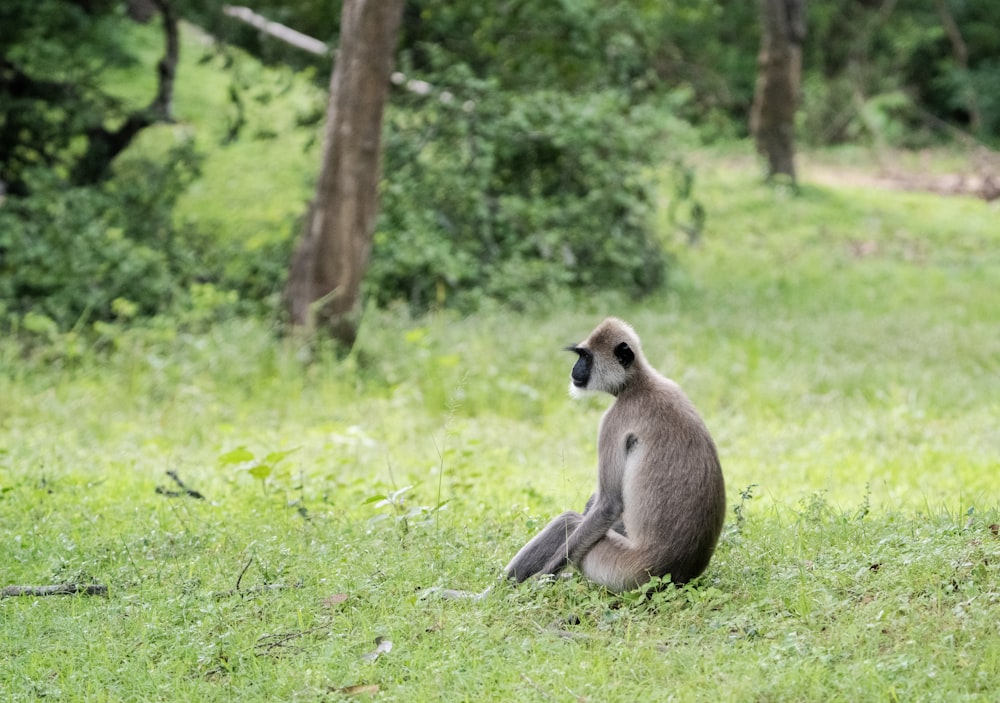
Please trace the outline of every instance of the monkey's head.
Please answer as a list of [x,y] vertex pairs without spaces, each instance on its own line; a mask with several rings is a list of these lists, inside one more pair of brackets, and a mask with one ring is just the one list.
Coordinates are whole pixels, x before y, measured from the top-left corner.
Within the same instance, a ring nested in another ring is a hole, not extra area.
[[570,394],[577,398],[589,392],[604,392],[617,396],[635,376],[642,361],[639,339],[633,329],[625,322],[616,318],[607,318],[580,344],[567,347],[568,350],[579,355],[571,373]]

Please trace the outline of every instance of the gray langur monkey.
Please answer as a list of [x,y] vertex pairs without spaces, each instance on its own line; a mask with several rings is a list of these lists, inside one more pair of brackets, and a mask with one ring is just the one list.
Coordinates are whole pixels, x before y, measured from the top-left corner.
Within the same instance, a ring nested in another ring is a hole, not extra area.
[[714,442],[695,408],[677,384],[658,373],[643,356],[638,336],[625,321],[608,317],[582,343],[567,348],[579,356],[571,372],[570,394],[576,397],[588,392],[607,392],[616,398],[601,420],[598,437],[598,487],[582,513],[567,511],[552,521],[514,556],[505,569],[506,576],[520,583],[537,574],[555,574],[571,563],[588,578],[614,592],[632,589],[656,577],[669,576],[672,583],[682,584],[700,575],[708,565],[723,526],[726,507],[724,481]]

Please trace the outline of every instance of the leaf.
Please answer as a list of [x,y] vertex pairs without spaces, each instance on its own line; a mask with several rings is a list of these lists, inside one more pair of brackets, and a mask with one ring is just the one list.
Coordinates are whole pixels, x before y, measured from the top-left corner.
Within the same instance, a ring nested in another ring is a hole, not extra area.
[[405,341],[410,344],[418,344],[424,340],[428,333],[428,330],[424,328],[415,328],[405,332],[404,337]]
[[362,502],[362,505],[383,501],[387,500],[387,496],[380,494],[375,495],[371,496],[366,499]]
[[269,464],[275,464],[291,454],[297,452],[301,447],[296,447],[291,449],[283,451],[273,452],[267,454],[263,461]]
[[249,451],[246,447],[242,446],[219,456],[218,460],[221,465],[228,465],[239,464],[251,461],[255,458],[253,453]]
[[340,604],[344,602],[348,599],[348,595],[343,593],[339,593],[337,594],[333,594],[327,597],[322,600],[322,604],[327,607],[332,607]]
[[261,463],[255,465],[248,470],[248,473],[252,476],[260,480],[266,480],[271,474],[274,468],[270,465]]
[[22,325],[27,331],[42,335],[55,335],[58,331],[58,324],[46,315],[30,311],[23,316]]
[[407,485],[397,490],[393,491],[388,494],[387,498],[391,503],[395,504],[399,503],[402,496],[414,487],[411,485]]

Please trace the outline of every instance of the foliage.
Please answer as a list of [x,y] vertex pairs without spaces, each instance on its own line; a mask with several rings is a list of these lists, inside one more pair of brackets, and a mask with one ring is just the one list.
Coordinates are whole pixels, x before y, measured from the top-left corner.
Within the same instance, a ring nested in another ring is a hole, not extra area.
[[502,90],[550,88],[573,91],[615,88],[633,90],[648,88],[648,80],[653,77],[650,58],[652,33],[644,25],[662,14],[651,2],[602,3],[597,0],[556,3],[534,0],[509,4],[495,10],[473,2],[440,3],[433,0],[417,0],[408,4],[401,49],[405,61],[421,75],[434,70],[444,60],[449,64],[465,64],[480,78],[492,77]]
[[[642,174],[665,135],[652,108],[637,105],[629,89],[572,94],[563,90],[505,91],[496,82],[476,79],[449,54],[433,77],[436,95],[426,98],[399,91],[388,129],[385,205],[368,289],[380,303],[402,298],[417,310],[444,304],[472,310],[486,297],[518,306],[566,288],[617,287],[633,295],[650,291],[662,282],[665,258],[648,227],[648,184]],[[150,314],[181,298],[193,283],[208,283],[223,291],[238,291],[239,302],[271,301],[283,282],[295,220],[244,222],[244,211],[260,212],[264,203],[288,213],[306,210],[302,200],[281,197],[292,190],[287,178],[260,195],[261,184],[246,182],[265,159],[276,164],[270,173],[278,178],[291,150],[315,149],[315,115],[322,114],[322,95],[301,100],[302,79],[270,77],[235,52],[223,50],[220,56],[205,50],[196,62],[182,55],[176,111],[183,120],[198,115],[193,125],[207,176],[192,195],[153,187],[142,196],[143,183],[155,186],[155,179],[117,177],[118,189],[125,182],[148,206],[164,208],[151,220],[139,206],[111,214],[121,193],[75,191],[72,197],[95,204],[87,208],[61,206],[56,185],[8,210],[8,223],[37,216],[31,227],[13,226],[7,235],[8,268],[19,262],[22,278],[8,282],[9,308],[18,314],[46,296],[44,313],[64,328],[80,318],[111,319],[109,302],[119,297],[136,303],[136,315]],[[74,247],[101,248],[110,221],[119,222],[127,210],[141,222],[119,226],[127,251],[104,246],[114,261],[137,255],[132,279],[105,270],[99,253],[84,255],[80,274],[98,299],[78,305],[74,296],[79,280],[70,272],[49,275],[41,289],[25,279],[66,265],[57,255],[45,263],[46,244],[86,226],[90,234],[75,239]],[[128,38],[118,46],[123,59],[109,75],[124,104],[137,101],[142,70],[150,70],[158,55],[152,29],[126,28],[107,17],[104,21]],[[221,93],[231,97],[213,110],[191,107],[189,75],[213,73],[230,76]],[[172,137],[162,130],[136,142],[135,154],[170,170],[163,147]],[[580,77],[576,87],[610,85],[615,81],[592,72]],[[163,216],[176,201],[182,209],[168,228]],[[144,249],[155,238],[169,240],[167,248]],[[132,230],[159,227],[161,233],[152,238]],[[35,245],[20,251],[29,234]],[[294,105],[294,112],[281,114],[281,106]],[[225,178],[222,192],[213,182]],[[294,159],[300,175],[302,158]]]
[[[26,160],[7,159],[9,191],[0,208],[0,327],[68,329],[95,321],[135,319],[181,307],[188,311],[187,321],[198,324],[235,309],[271,310],[287,266],[291,227],[296,213],[305,206],[293,188],[303,180],[303,147],[312,136],[311,130],[293,128],[300,111],[312,106],[312,94],[287,71],[277,76],[244,57],[221,56],[208,45],[200,51],[182,50],[175,110],[181,124],[148,128],[112,163],[108,179],[95,185],[74,185],[70,180],[72,146],[62,151],[58,139],[46,145],[54,157],[22,150]],[[139,26],[114,13],[98,19],[85,14],[103,30],[81,34],[78,48],[65,41],[66,51],[98,51],[102,45],[90,35],[109,36],[116,49],[83,83],[88,90],[107,91],[107,102],[122,111],[149,100],[163,41],[156,26]],[[255,108],[245,121],[248,139],[236,146],[225,145],[226,82],[254,85],[246,94]],[[67,138],[60,111],[39,106],[53,122],[49,127]],[[276,183],[255,182],[246,176],[260,173],[260,162],[267,161]],[[203,36],[185,27],[184,43],[193,49],[203,42]],[[29,113],[4,112],[0,116],[10,126]],[[282,127],[286,136],[280,143],[265,128]],[[270,104],[274,97],[294,90],[280,106]],[[31,50],[45,54],[43,41]],[[114,122],[118,113],[111,111],[103,115]],[[50,40],[60,44],[58,32]]]
[[[804,186],[798,197],[760,184],[751,154],[727,153],[699,161],[699,194],[710,212],[701,246],[680,249],[682,281],[637,305],[606,295],[540,313],[437,314],[413,318],[401,309],[371,311],[354,351],[344,359],[321,351],[306,365],[295,342],[276,338],[267,320],[231,319],[197,332],[164,315],[132,325],[106,323],[101,343],[70,359],[68,333],[29,351],[0,337],[0,586],[76,581],[109,585],[108,598],[0,598],[0,683],[6,700],[336,700],[366,690],[385,700],[717,700],[992,700],[1000,670],[1000,498],[995,474],[1000,367],[996,285],[1000,264],[995,208],[981,201],[853,187]],[[696,584],[613,596],[573,576],[546,585],[498,586],[480,602],[421,600],[427,586],[484,590],[518,547],[555,513],[583,504],[593,489],[596,428],[608,400],[572,401],[564,391],[572,359],[561,350],[611,311],[636,324],[651,362],[681,383],[701,410],[719,445],[732,512],[710,570]],[[207,498],[166,497],[167,469]],[[377,637],[394,645],[373,661]]]
[[392,110],[388,117],[383,208],[366,286],[381,304],[401,297],[417,310],[442,303],[472,310],[483,296],[519,306],[566,288],[590,290],[607,287],[633,294],[647,293],[662,281],[665,262],[659,244],[649,233],[649,196],[642,169],[663,136],[655,131],[651,112],[630,107],[620,94],[609,91],[577,97],[553,90],[511,94],[469,79],[455,84],[437,84],[438,95]]
[[[976,132],[974,136],[994,144],[1000,137],[1000,110],[989,89],[996,81],[995,65],[1000,51],[1000,38],[994,28],[1000,23],[1000,6],[990,0],[946,0],[942,3],[953,17],[967,54],[967,66],[961,66],[935,0],[898,5],[839,0],[826,3],[809,3],[809,37],[805,49],[804,137],[815,144],[873,139],[900,146],[920,147],[942,139],[942,127],[957,126]],[[971,110],[974,103],[983,123],[974,125]]]
[[203,272],[197,250],[204,247],[192,233],[176,228],[172,218],[173,203],[198,174],[199,160],[190,143],[181,143],[161,162],[137,157],[121,161],[116,178],[98,187],[68,187],[43,170],[31,184],[31,196],[10,198],[0,210],[0,298],[10,306],[8,312],[44,315],[64,329],[79,323],[151,314],[164,308]]
[[[442,63],[468,65],[478,79],[494,79],[502,90],[567,89],[572,91],[614,88],[636,96],[682,91],[688,98],[681,116],[698,124],[705,138],[744,135],[754,87],[759,34],[756,4],[704,0],[660,3],[643,0],[609,3],[592,0],[558,3],[530,0],[491,7],[475,1],[411,0],[407,5],[399,58],[405,69],[424,79],[433,74]],[[1000,11],[993,0],[944,0],[967,51],[967,66],[961,66],[935,0],[899,4],[834,0],[807,3],[808,36],[804,45],[803,80],[805,87],[802,136],[807,143],[824,144],[875,138],[902,145],[919,145],[941,140],[941,124],[970,128],[970,95],[981,114],[978,138],[997,140],[1000,129],[995,89]],[[302,0],[279,7],[260,2],[254,6],[303,30],[334,39],[337,19],[329,16],[329,3]],[[905,103],[882,109],[889,131],[872,133],[884,125],[861,114],[865,103],[885,95],[904,96]],[[246,44],[260,56],[285,50],[272,45]]]
[[79,142],[86,131],[105,119],[122,119],[122,105],[97,86],[96,75],[103,66],[123,65],[130,57],[117,40],[111,2],[96,2],[90,7],[60,0],[11,0],[0,6],[0,111],[0,179],[13,194],[26,194],[25,172],[42,164],[68,175],[81,155]]

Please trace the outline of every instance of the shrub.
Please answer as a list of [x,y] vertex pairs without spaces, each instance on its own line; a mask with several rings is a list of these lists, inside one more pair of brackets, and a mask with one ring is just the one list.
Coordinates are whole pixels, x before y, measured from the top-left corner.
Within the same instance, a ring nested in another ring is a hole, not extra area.
[[51,172],[35,176],[30,196],[9,198],[0,209],[0,299],[7,301],[8,311],[20,314],[32,313],[50,318],[64,329],[85,321],[114,319],[126,308],[131,315],[150,314],[163,309],[200,274],[194,235],[176,230],[170,213],[177,198],[198,172],[198,159],[189,143],[175,148],[163,162],[140,159],[124,162],[118,175],[103,186],[68,187]]
[[402,298],[417,310],[440,304],[471,310],[486,296],[517,307],[562,288],[588,289],[615,288],[638,296],[657,287],[664,279],[664,254],[647,226],[651,200],[642,170],[656,150],[653,112],[634,108],[620,92],[604,91],[577,96],[545,89],[522,94],[500,91],[488,83],[460,76],[452,91],[438,84],[434,97],[402,99],[387,115],[385,181],[381,215],[366,283],[370,294],[381,304]]

